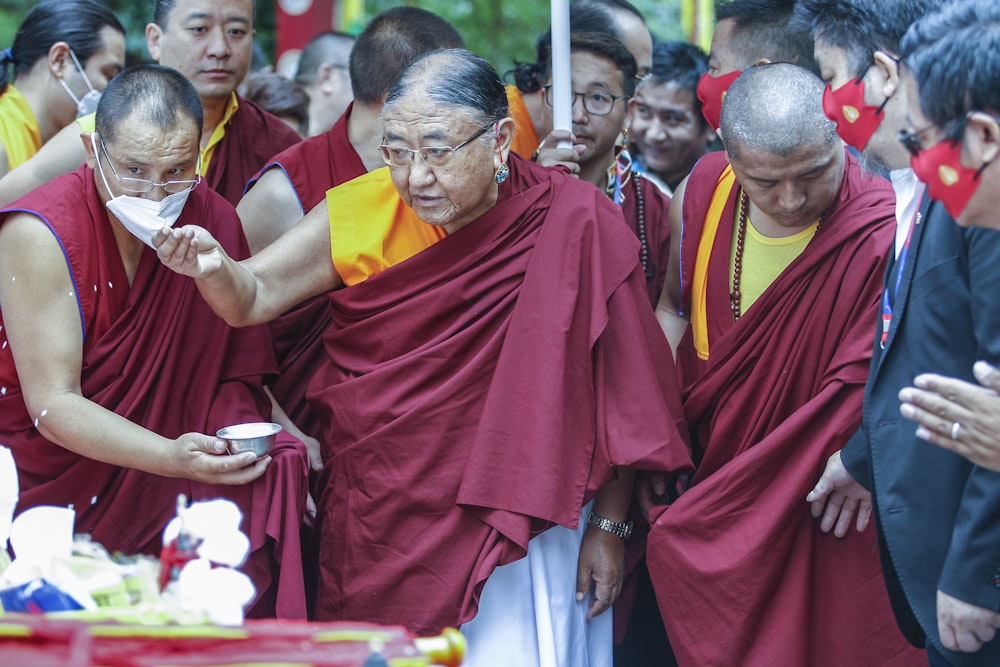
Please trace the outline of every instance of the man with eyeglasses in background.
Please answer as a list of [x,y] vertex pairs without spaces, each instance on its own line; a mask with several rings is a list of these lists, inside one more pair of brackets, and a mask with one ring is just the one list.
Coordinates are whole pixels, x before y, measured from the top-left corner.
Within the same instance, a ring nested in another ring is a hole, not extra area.
[[[836,118],[844,139],[889,168],[898,195],[895,260],[887,271],[861,429],[833,456],[809,498],[823,529],[844,537],[854,524],[863,530],[874,508],[884,575],[899,625],[911,642],[926,646],[930,665],[989,665],[1000,663],[1000,642],[992,641],[1000,620],[1000,475],[928,443],[912,421],[900,418],[900,399],[909,397],[914,376],[930,372],[971,382],[976,359],[1000,360],[1000,311],[996,307],[996,286],[1000,278],[1000,236],[993,230],[959,228],[951,217],[964,213],[960,199],[981,174],[959,162],[968,158],[957,139],[965,125],[974,126],[968,135],[978,142],[983,127],[997,124],[981,115],[971,121],[963,112],[981,113],[968,92],[989,96],[997,80],[966,88],[970,73],[980,76],[991,52],[973,29],[964,34],[953,53],[933,51],[907,55],[929,32],[947,32],[931,12],[941,2],[853,0],[849,2],[802,2],[802,14],[811,20],[819,63],[830,83],[828,112]],[[944,410],[929,423],[938,439],[964,440],[962,413]],[[918,95],[914,72],[935,72],[939,84]],[[933,123],[922,114],[920,101],[936,111]],[[969,11],[968,25],[978,26],[982,18]],[[954,101],[939,97],[942,92],[954,93]],[[962,11],[951,9],[952,20]]]
[[276,369],[266,328],[232,329],[210,311],[194,283],[161,265],[151,244],[153,234],[167,225],[198,222],[209,226],[230,251],[242,257],[249,255],[235,210],[197,174],[203,109],[194,86],[177,71],[152,64],[123,72],[109,83],[96,111],[96,131],[86,136],[87,164],[37,189],[0,212],[0,442],[11,448],[20,473],[20,510],[39,505],[73,505],[76,510],[75,532],[86,534],[112,552],[160,554],[162,529],[174,513],[179,493],[194,501],[224,497],[238,504],[246,518],[241,527],[250,540],[250,556],[243,569],[256,585],[258,599],[250,615],[306,618],[300,531],[307,499],[307,457],[304,444],[286,433],[278,434],[276,448],[261,458],[250,452],[227,455],[225,443],[213,435],[221,428],[245,422],[268,421],[272,410],[261,381]]
[[[629,102],[636,86],[636,60],[620,41],[607,33],[571,33],[572,131],[554,130],[542,141],[536,159],[539,164],[549,167],[561,165],[585,181],[593,184],[621,207],[625,220],[640,242],[639,255],[646,278],[651,307],[655,305],[666,276],[669,247],[669,231],[666,214],[670,201],[653,182],[631,171],[631,158],[620,141],[629,123],[632,112]],[[548,82],[543,88],[547,111],[551,116],[552,100],[551,62],[549,63]],[[562,141],[571,144],[560,148]]]

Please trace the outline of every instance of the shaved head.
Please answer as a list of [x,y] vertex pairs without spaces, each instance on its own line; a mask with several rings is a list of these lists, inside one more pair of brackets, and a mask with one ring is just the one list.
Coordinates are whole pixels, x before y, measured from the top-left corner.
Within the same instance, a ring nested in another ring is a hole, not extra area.
[[741,149],[750,149],[780,156],[787,156],[803,146],[826,145],[839,147],[836,125],[826,117],[822,107],[823,83],[815,74],[801,67],[785,63],[773,63],[753,67],[744,72],[730,87],[722,108],[720,133],[727,152],[732,160],[738,160]]

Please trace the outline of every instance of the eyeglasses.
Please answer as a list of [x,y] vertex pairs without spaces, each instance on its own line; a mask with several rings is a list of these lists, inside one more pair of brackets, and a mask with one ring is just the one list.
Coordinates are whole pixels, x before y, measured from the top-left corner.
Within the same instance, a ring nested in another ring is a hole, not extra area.
[[932,124],[922,129],[911,131],[899,130],[897,134],[897,138],[904,147],[913,157],[917,157],[923,148],[921,140],[918,138],[921,135],[936,126]]
[[392,167],[405,167],[411,165],[418,153],[426,165],[433,168],[440,168],[448,165],[456,152],[487,132],[493,126],[486,126],[467,139],[454,147],[447,146],[423,147],[413,149],[381,143],[378,147],[386,164]]
[[172,180],[160,183],[147,179],[139,179],[127,177],[121,177],[117,172],[108,152],[102,136],[100,138],[100,145],[104,152],[106,160],[123,191],[135,194],[142,194],[150,192],[156,187],[160,187],[169,194],[178,194],[197,187],[201,181],[200,169],[201,159],[199,155],[195,179],[183,180]]
[[[587,113],[601,116],[610,114],[616,101],[622,99],[629,99],[628,95],[615,95],[608,93],[596,91],[592,91],[583,93],[572,91],[573,99],[571,104],[575,104],[577,98],[582,98],[584,108]],[[552,85],[544,85],[544,99],[549,106],[553,106],[552,95]]]

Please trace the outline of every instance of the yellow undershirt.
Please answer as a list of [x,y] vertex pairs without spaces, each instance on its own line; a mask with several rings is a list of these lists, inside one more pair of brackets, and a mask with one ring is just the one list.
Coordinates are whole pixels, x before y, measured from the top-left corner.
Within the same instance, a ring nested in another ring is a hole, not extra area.
[[[767,237],[758,232],[748,217],[743,254],[740,285],[741,299],[741,312],[745,312],[806,247],[818,229],[819,220],[803,230],[790,236],[777,238]],[[734,227],[730,257],[730,285],[733,277],[735,254],[738,238],[738,227]]]
[[21,92],[9,84],[0,97],[0,143],[6,152],[9,168],[13,169],[33,156],[41,147],[41,139],[40,130],[36,117]]
[[[232,93],[222,120],[214,129],[207,144],[200,149],[201,157],[201,166],[200,175],[205,176],[208,171],[215,147],[220,143],[225,134],[225,129],[239,108],[238,99],[236,93]],[[83,132],[93,132],[95,128],[95,112],[77,119],[78,124]]]
[[331,232],[332,263],[346,286],[357,284],[409,258],[436,243],[447,235],[443,228],[420,221],[414,210],[402,201],[393,185],[388,167],[382,167],[327,191],[326,200]]

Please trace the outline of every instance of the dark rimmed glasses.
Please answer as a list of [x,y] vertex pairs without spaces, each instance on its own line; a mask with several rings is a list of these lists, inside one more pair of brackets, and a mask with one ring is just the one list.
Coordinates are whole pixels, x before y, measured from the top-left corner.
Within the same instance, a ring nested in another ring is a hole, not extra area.
[[410,166],[418,154],[428,167],[440,168],[448,165],[457,151],[467,145],[487,132],[493,125],[489,125],[481,129],[464,141],[454,147],[448,146],[441,146],[423,147],[415,149],[399,146],[395,146],[382,143],[378,147],[386,164],[392,167],[401,167]]
[[936,126],[932,124],[919,130],[910,131],[900,130],[897,133],[897,138],[903,146],[913,157],[917,157],[923,148],[922,143],[919,136]]
[[[615,102],[621,99],[629,99],[628,95],[614,95],[610,93],[598,91],[580,92],[572,91],[573,99],[571,105],[576,103],[577,98],[582,98],[583,107],[589,114],[601,116],[610,114],[614,107]],[[552,93],[552,84],[543,85],[544,93],[544,99],[549,106],[553,106]]]

